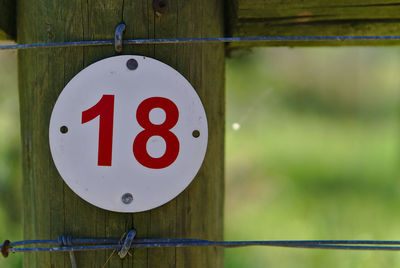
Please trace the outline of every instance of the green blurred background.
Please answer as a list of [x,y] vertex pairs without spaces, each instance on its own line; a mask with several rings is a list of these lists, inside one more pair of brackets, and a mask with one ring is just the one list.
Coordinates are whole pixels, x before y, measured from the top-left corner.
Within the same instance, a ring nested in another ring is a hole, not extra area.
[[[226,188],[225,240],[314,239],[371,239],[400,240],[400,102],[400,48],[394,47],[376,48],[267,48],[244,51],[227,60]],[[20,142],[15,52],[0,52],[0,227],[0,239],[21,240]],[[370,252],[250,247],[225,250],[225,267],[391,267],[400,265],[400,254],[395,252]],[[21,255],[14,255],[6,260],[0,259],[0,267],[21,267]]]
[[[0,52],[0,228],[0,244],[6,239],[15,240],[22,239],[22,199],[21,176],[21,159],[19,114],[18,97],[17,70],[17,54],[15,51],[9,52]],[[6,259],[0,258],[0,267],[9,268],[17,268],[22,267],[22,255],[13,255]]]

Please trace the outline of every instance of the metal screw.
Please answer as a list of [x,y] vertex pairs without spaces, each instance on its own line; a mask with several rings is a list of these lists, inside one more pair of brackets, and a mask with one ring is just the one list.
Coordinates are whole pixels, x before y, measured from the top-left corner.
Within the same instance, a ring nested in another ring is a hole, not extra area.
[[133,200],[133,195],[129,193],[125,193],[125,195],[124,193],[121,199],[124,204],[130,204]]
[[192,136],[195,138],[197,138],[201,135],[200,134],[199,130],[195,130],[192,132]]
[[138,66],[138,62],[134,59],[129,59],[126,64],[128,69],[131,70],[136,70]]
[[157,16],[160,16],[166,13],[168,5],[168,0],[154,0],[153,3],[153,8],[155,11]]
[[68,127],[66,126],[62,126],[60,127],[60,131],[62,134],[66,134],[68,131]]

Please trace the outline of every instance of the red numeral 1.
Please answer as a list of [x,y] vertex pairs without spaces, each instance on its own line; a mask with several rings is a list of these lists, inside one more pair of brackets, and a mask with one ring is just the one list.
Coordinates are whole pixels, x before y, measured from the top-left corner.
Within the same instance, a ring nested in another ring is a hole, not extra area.
[[82,113],[82,124],[86,123],[94,119],[99,116],[99,133],[98,156],[98,166],[111,166],[112,162],[113,129],[114,109],[114,95],[103,95],[97,104]]

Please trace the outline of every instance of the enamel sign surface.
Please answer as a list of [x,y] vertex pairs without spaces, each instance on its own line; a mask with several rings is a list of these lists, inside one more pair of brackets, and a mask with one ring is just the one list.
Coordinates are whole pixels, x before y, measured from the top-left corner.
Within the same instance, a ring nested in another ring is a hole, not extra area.
[[64,181],[75,193],[86,201],[103,209],[120,212],[136,212],[148,210],[163,205],[175,197],[187,187],[194,178],[202,164],[207,149],[208,133],[206,114],[200,99],[191,85],[180,73],[162,62],[147,57],[124,55],[104,59],[89,66],[76,75],[65,87],[59,97],[52,112],[49,131],[50,147],[54,163]]

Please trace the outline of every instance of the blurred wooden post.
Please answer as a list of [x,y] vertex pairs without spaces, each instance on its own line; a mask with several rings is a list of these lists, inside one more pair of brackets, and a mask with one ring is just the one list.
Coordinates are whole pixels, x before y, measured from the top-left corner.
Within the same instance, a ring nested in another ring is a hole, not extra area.
[[[56,239],[58,235],[71,235],[75,237],[118,237],[132,228],[137,229],[137,238],[181,238],[222,239],[224,176],[224,44],[200,45],[172,45],[159,46],[125,46],[123,53],[144,55],[156,58],[172,66],[184,75],[193,85],[203,102],[209,121],[209,138],[208,151],[203,165],[198,175],[186,191],[162,207],[146,212],[134,214],[113,213],[95,207],[83,201],[66,186],[55,168],[49,151],[48,130],[51,112],[57,98],[66,83],[84,67],[103,58],[116,55],[113,46],[57,49],[35,49],[19,51],[19,85],[23,152],[24,198],[24,239]],[[18,43],[30,43],[113,39],[116,26],[124,20],[127,27],[124,38],[207,37],[224,35],[223,0],[205,0],[169,0],[166,14],[156,17],[152,0],[131,1],[117,0],[80,1],[20,0],[18,4]],[[181,249],[170,248],[166,249],[139,249],[134,251],[134,256],[121,261],[115,253],[106,267],[223,267],[223,250],[211,248]],[[67,253],[25,253],[24,267],[71,267]],[[98,251],[87,253],[75,253],[78,267],[102,267],[112,252]]]
[[[399,22],[400,7],[396,0],[344,0],[336,1],[314,0],[310,1],[290,0],[233,0],[227,2],[228,17],[228,34],[235,37],[254,36],[313,36],[362,35],[400,35]],[[398,45],[400,40],[369,40],[363,41],[359,40],[345,41],[333,40],[329,41],[299,41],[254,43],[248,42],[230,44],[228,49],[235,49],[258,46],[310,46],[373,45]]]

